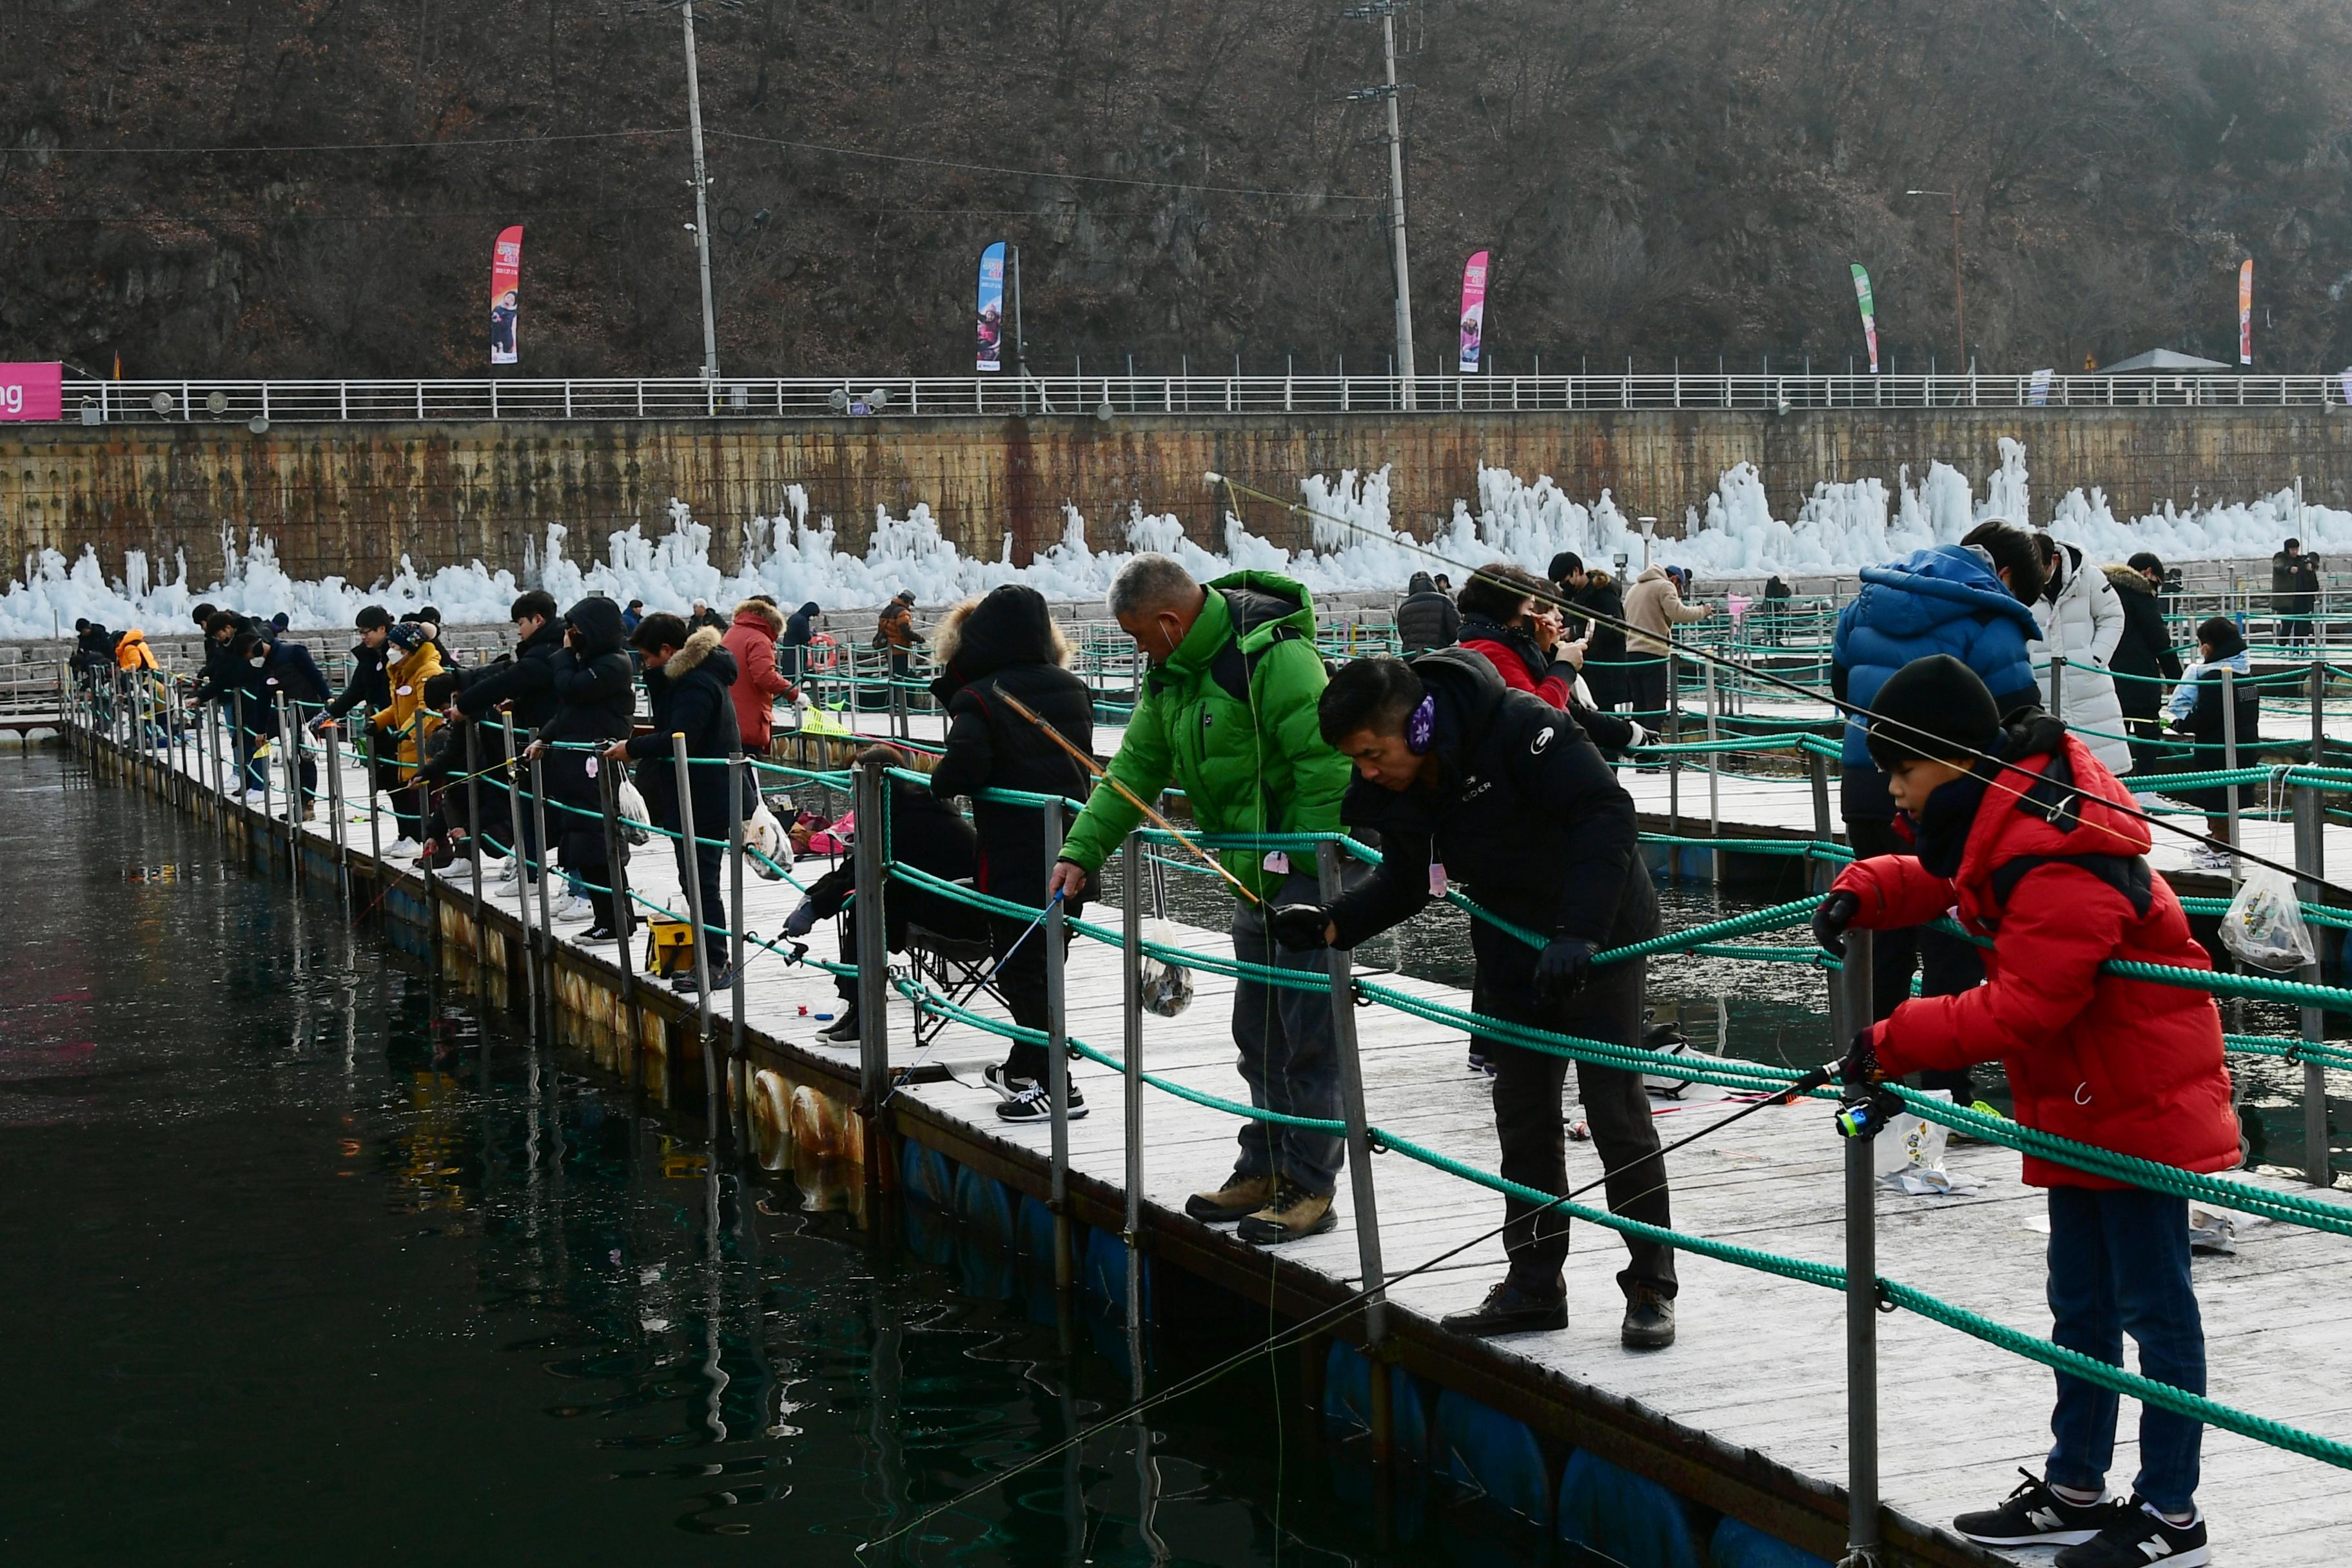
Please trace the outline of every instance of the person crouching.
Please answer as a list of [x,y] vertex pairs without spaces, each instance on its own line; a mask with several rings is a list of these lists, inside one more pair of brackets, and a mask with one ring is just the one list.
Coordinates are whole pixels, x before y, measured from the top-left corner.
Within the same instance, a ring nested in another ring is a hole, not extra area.
[[[2148,867],[2149,828],[2120,806],[2132,797],[2081,740],[2036,707],[2000,717],[1986,684],[1961,660],[1938,655],[1903,666],[1875,694],[1867,737],[1872,758],[1888,773],[1895,804],[1915,826],[1916,853],[1863,859],[1839,876],[1815,918],[1816,938],[1842,954],[1845,930],[1916,927],[1954,908],[1968,931],[1991,940],[1985,985],[1954,994],[1910,999],[1855,1038],[1839,1070],[1849,1083],[2000,1059],[2008,1072],[2021,1124],[2077,1142],[2203,1173],[2236,1167],[2242,1156],[2217,1005],[2208,993],[2105,973],[2110,960],[2210,970],[2171,887]],[[2027,1154],[2022,1180],[2049,1190],[2048,1292],[2056,1344],[2120,1367],[2125,1329],[2138,1342],[2143,1375],[2194,1394],[2205,1392],[2205,1345],[2191,1278],[2187,1200]],[[2206,1527],[2196,1507],[2201,1424],[2151,1404],[2141,1410],[2139,1470],[2127,1503],[2105,1492],[2117,1415],[2116,1394],[2060,1371],[2048,1461],[2000,1507],[1957,1517],[1958,1532],[1986,1545],[2057,1544],[2057,1568],[2126,1568],[2207,1563]]]

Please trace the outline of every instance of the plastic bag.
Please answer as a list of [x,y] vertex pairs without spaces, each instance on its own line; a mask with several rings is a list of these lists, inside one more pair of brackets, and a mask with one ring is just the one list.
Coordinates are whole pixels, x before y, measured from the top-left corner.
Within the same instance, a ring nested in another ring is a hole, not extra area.
[[2239,959],[2259,968],[2281,971],[2316,962],[2316,950],[2307,924],[2303,919],[2292,879],[2283,872],[2257,866],[2249,870],[2221,921],[2220,933],[2224,945]]
[[641,847],[650,842],[651,837],[649,806],[635,783],[625,776],[618,784],[616,797],[621,837],[629,845]]
[[793,858],[793,849],[779,820],[763,800],[751,815],[745,824],[745,845],[757,853],[750,861],[757,874],[768,880],[780,879],[784,873],[778,867],[790,865]]

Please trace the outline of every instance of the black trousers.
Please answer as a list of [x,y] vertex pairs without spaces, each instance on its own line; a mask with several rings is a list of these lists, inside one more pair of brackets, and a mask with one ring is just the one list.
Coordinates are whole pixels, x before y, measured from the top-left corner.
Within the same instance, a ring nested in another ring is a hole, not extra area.
[[[997,966],[994,983],[1016,1025],[1044,1030],[1051,1021],[1046,972],[1048,933],[1042,924],[1032,930],[1027,921],[992,913],[987,919],[992,963]],[[1010,1042],[1004,1067],[1008,1076],[1045,1083],[1051,1068],[1045,1047],[1017,1040]],[[1072,933],[1065,927],[1062,943],[1066,953]]]
[[[1505,1180],[1557,1195],[1569,1192],[1563,1096],[1568,1070],[1574,1067],[1582,1107],[1607,1175],[1605,1189],[1610,1212],[1663,1228],[1671,1226],[1669,1189],[1659,1138],[1640,1072],[1580,1062],[1519,1046],[1492,1040],[1486,1046],[1496,1068],[1492,1096]],[[1495,1016],[1612,1044],[1640,1045],[1645,960],[1601,967],[1564,1013],[1539,1014],[1513,986],[1488,1003]],[[1570,1218],[1565,1213],[1507,1195],[1505,1240],[1513,1283],[1540,1296],[1557,1295],[1570,1246]],[[1616,1278],[1629,1298],[1638,1286],[1671,1299],[1678,1290],[1673,1249],[1662,1244],[1628,1237],[1629,1264]]]
[[1629,664],[1625,673],[1632,711],[1647,728],[1664,729],[1671,697],[1668,661],[1663,657],[1651,657],[1636,653],[1628,655]]
[[[1873,1022],[1885,1020],[1909,994],[1915,966],[1920,977],[1923,996],[1959,994],[1984,983],[1985,973],[1979,950],[1959,937],[1924,927],[1875,931],[1873,955]],[[1908,852],[1895,837],[1892,821],[1859,819],[1847,822],[1848,841],[1859,858]],[[1970,1104],[1976,1097],[1969,1070],[1924,1070],[1918,1075],[1923,1090],[1948,1090],[1958,1104]]]
[[708,933],[709,944],[707,960],[710,973],[715,975],[724,968],[731,954],[732,944],[727,930],[726,909],[721,891],[721,876],[726,850],[725,846],[699,844],[690,847],[682,839],[672,839],[672,844],[681,881],[681,913],[691,919],[692,910],[685,889],[688,878],[698,878],[701,901],[701,930]]

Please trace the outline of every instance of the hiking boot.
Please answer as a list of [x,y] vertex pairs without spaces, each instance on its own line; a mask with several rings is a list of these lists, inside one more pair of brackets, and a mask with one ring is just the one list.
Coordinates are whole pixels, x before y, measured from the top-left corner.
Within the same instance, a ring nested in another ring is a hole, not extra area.
[[1227,1223],[1246,1217],[1265,1205],[1273,1198],[1276,1185],[1270,1175],[1235,1172],[1220,1190],[1194,1194],[1185,1203],[1186,1215],[1203,1223]]
[[2193,1513],[2187,1525],[2173,1525],[2150,1505],[2136,1496],[2126,1505],[2106,1504],[2112,1516],[2093,1539],[2056,1553],[2055,1568],[2148,1568],[2155,1563],[2166,1568],[2197,1568],[2210,1562],[2207,1529],[2201,1511]]
[[1475,1337],[1486,1337],[1519,1332],[1564,1330],[1570,1321],[1564,1291],[1540,1296],[1507,1279],[1491,1289],[1478,1308],[1444,1317],[1441,1326],[1455,1332]]
[[853,1006],[842,1013],[836,1020],[819,1031],[817,1037],[820,1040],[838,1044],[853,1043],[859,1039],[859,1022],[856,1009]]
[[[1998,1509],[1957,1515],[1952,1525],[1957,1532],[1981,1544],[1999,1546],[2038,1544],[2074,1545],[2092,1541],[2120,1512],[2120,1506],[2107,1498],[2088,1505],[2070,1502],[2054,1492],[2044,1480],[2021,1468],[2024,1480]],[[2145,1560],[2134,1558],[2135,1568],[2145,1568]]]
[[1237,1238],[1258,1246],[1274,1245],[1323,1234],[1334,1228],[1337,1219],[1332,1194],[1312,1194],[1285,1180],[1279,1183],[1264,1207],[1242,1219],[1236,1230]]
[[[1053,1113],[1052,1097],[1049,1085],[1014,1079],[1022,1086],[1019,1091],[998,1104],[996,1111],[1001,1120],[1014,1123],[1050,1122]],[[1084,1098],[1073,1083],[1066,1088],[1067,1116],[1073,1121],[1083,1118],[1087,1112]]]
[[1675,1300],[1647,1287],[1636,1287],[1630,1299],[1621,1329],[1621,1343],[1628,1350],[1651,1351],[1670,1347],[1675,1340]]

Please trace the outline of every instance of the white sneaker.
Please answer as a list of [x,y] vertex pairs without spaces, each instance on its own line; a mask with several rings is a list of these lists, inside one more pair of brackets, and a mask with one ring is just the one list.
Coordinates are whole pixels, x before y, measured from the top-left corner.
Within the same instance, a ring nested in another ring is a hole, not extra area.
[[417,841],[403,837],[384,847],[383,854],[386,858],[415,859],[422,854],[422,846]]
[[242,800],[246,805],[258,806],[268,804],[271,798],[269,792],[259,789],[249,789],[243,794]]
[[568,889],[551,904],[549,921],[555,924],[584,924],[594,919],[594,910],[592,901]]
[[501,884],[510,885],[516,880],[520,873],[520,857],[509,855],[499,862],[496,880]]
[[2192,851],[2191,865],[2197,869],[2227,871],[2234,866],[2235,857],[2228,851],[2210,846],[2200,845]]

